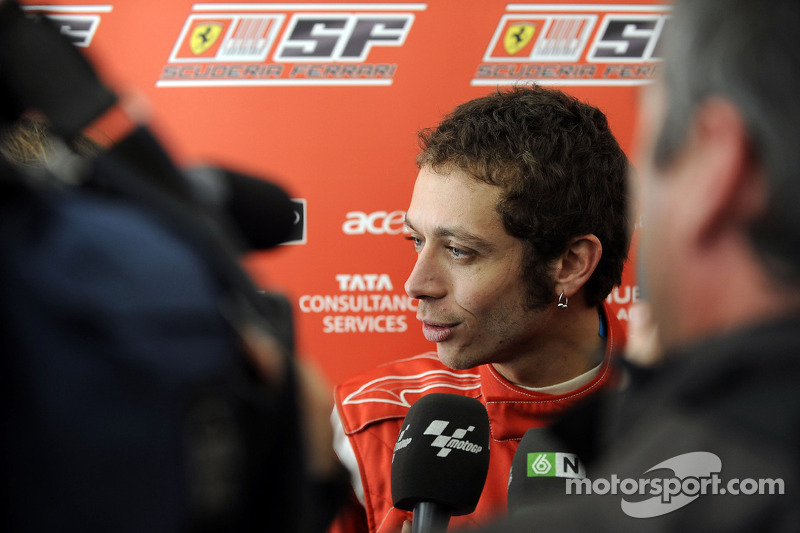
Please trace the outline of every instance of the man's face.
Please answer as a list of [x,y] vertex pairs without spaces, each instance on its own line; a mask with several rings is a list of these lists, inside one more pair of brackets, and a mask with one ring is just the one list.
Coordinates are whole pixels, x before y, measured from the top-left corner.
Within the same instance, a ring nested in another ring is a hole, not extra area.
[[522,277],[523,242],[507,233],[496,210],[500,188],[472,179],[460,170],[441,175],[426,167],[419,172],[407,216],[407,224],[418,258],[405,286],[408,295],[419,300],[417,317],[423,324],[423,333],[428,340],[437,343],[438,356],[445,365],[458,369],[468,368],[487,363],[502,363],[525,355],[535,349],[537,333],[542,327],[541,321],[546,312],[530,310],[525,305],[526,285]]

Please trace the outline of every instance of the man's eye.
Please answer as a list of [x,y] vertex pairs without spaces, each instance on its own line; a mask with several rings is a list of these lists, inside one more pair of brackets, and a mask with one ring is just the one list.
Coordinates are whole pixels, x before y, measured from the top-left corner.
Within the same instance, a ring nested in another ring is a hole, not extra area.
[[458,258],[465,257],[469,256],[469,251],[465,250],[451,246],[447,246],[448,249],[454,258]]
[[412,242],[413,244],[414,249],[418,251],[422,248],[423,244],[423,242],[421,238],[413,236],[406,236],[405,239]]

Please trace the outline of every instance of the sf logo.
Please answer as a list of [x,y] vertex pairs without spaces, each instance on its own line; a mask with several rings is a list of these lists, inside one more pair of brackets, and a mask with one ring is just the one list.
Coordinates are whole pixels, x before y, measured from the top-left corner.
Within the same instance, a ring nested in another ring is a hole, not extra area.
[[328,60],[351,61],[364,61],[373,46],[401,46],[404,42],[413,22],[414,14],[391,14],[377,15],[355,14],[329,15],[315,14],[297,14],[292,18],[274,57],[276,61],[324,61]]

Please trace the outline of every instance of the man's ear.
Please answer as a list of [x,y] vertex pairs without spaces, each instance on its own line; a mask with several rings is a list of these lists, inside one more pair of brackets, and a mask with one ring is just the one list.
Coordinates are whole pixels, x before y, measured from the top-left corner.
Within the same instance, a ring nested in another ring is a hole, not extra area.
[[555,271],[555,286],[559,294],[562,290],[567,298],[571,298],[585,285],[595,270],[602,255],[602,243],[593,233],[573,238],[565,252],[556,260]]
[[712,98],[703,103],[694,114],[691,149],[695,158],[694,193],[686,200],[694,204],[691,210],[694,214],[698,240],[707,242],[719,235],[720,231],[733,226],[747,225],[765,209],[766,197],[761,170],[754,156],[744,120],[738,109],[729,102],[720,98]]

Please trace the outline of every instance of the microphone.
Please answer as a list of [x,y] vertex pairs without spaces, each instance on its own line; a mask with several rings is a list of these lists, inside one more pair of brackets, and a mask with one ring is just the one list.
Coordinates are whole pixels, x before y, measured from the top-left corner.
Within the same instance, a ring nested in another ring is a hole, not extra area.
[[193,189],[194,194],[202,204],[211,207],[218,217],[226,218],[237,231],[247,249],[252,250],[265,250],[287,241],[292,233],[296,216],[294,204],[288,194],[280,187],[268,181],[223,168],[208,166],[200,166],[184,170],[184,172]]
[[412,533],[437,533],[446,531],[450,517],[471,513],[477,505],[486,479],[489,463],[489,425],[487,412],[483,404],[473,398],[448,393],[434,393],[424,396],[412,405],[403,422],[394,450],[391,472],[391,485],[393,504],[396,508],[413,512]]
[[563,496],[566,492],[566,479],[581,479],[586,477],[585,466],[575,453],[552,434],[548,428],[541,427],[528,429],[522,439],[512,461],[508,487],[508,506],[509,514],[513,514],[526,507],[553,497]]

